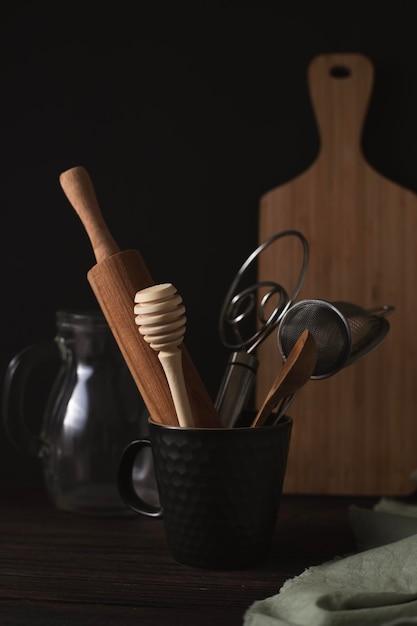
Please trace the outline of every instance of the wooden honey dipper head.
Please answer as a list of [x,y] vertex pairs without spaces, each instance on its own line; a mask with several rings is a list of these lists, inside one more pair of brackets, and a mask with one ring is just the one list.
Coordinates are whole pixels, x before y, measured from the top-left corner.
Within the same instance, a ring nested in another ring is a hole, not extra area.
[[136,314],[135,321],[146,342],[156,351],[167,351],[176,350],[183,340],[186,323],[185,309],[180,296],[173,285],[169,283],[165,283],[146,288],[136,293],[134,312]]
[[194,426],[194,421],[192,415],[182,369],[182,354],[179,346],[183,340],[186,324],[185,308],[181,297],[171,283],[164,283],[149,287],[137,292],[134,299],[135,303],[134,309],[135,319],[139,331],[145,341],[158,353],[158,357],[163,367],[169,385],[180,426]]

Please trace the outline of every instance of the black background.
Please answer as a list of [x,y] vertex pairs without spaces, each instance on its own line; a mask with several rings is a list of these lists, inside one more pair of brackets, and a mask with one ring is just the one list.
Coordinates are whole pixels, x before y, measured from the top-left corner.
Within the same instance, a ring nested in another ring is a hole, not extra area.
[[[97,307],[85,274],[95,262],[88,236],[58,183],[61,171],[83,164],[91,175],[105,220],[121,249],[139,248],[156,282],[173,282],[183,297],[188,313],[186,344],[212,396],[222,377],[227,352],[220,344],[217,327],[221,303],[238,268],[258,243],[257,221],[260,195],[300,174],[316,158],[319,144],[306,81],[307,65],[315,55],[330,52],[360,52],[370,57],[375,66],[375,83],[363,137],[363,151],[376,170],[410,189],[417,190],[417,40],[411,3],[377,4],[364,15],[364,4],[335,4],[330,12],[312,3],[290,9],[280,2],[268,9],[252,2],[216,7],[114,2],[52,3],[17,1],[3,4],[0,28],[1,98],[1,210],[0,249],[2,273],[0,374],[3,378],[10,359],[25,346],[54,336],[56,309]],[[24,457],[12,448],[0,423],[0,477],[14,476],[27,480],[40,480],[39,460]],[[41,411],[33,400],[33,419]]]

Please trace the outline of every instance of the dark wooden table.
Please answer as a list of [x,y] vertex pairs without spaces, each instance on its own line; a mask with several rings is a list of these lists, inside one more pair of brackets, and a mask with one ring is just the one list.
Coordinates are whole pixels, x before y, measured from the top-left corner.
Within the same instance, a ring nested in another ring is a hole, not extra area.
[[176,563],[168,553],[162,520],[137,516],[116,519],[83,516],[58,510],[48,501],[42,485],[0,484],[0,624],[6,626],[26,625],[59,626],[129,625],[175,626],[242,625],[244,612],[254,601],[276,594],[286,579],[301,573],[308,567],[357,550],[347,517],[348,506],[353,502],[367,507],[371,501],[357,498],[285,495],[282,501],[274,543],[269,559],[257,568],[240,571],[211,571],[198,569]]

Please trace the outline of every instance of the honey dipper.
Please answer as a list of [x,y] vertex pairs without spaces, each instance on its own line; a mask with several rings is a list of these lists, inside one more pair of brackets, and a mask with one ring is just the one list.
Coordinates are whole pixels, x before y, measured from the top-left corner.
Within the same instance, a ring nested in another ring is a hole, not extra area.
[[186,324],[185,308],[181,297],[174,286],[170,283],[163,283],[144,288],[136,293],[134,310],[136,323],[140,333],[153,350],[157,352],[168,382],[180,426],[190,427],[195,426],[190,406],[183,373],[182,362],[182,353],[178,346],[182,343]]

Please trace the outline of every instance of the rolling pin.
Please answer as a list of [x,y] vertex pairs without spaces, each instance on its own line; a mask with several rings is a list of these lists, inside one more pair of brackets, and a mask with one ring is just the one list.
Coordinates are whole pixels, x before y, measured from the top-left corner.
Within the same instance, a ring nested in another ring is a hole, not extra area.
[[[146,406],[153,420],[167,425],[178,426],[178,420],[166,376],[156,353],[138,332],[133,313],[135,293],[155,284],[141,254],[136,250],[121,251],[108,229],[101,212],[90,176],[84,167],[78,166],[62,172],[59,179],[62,189],[81,220],[90,240],[97,263],[87,272],[87,278]],[[181,345],[184,377],[195,427],[221,427],[222,424],[206,389],[184,344]]]

